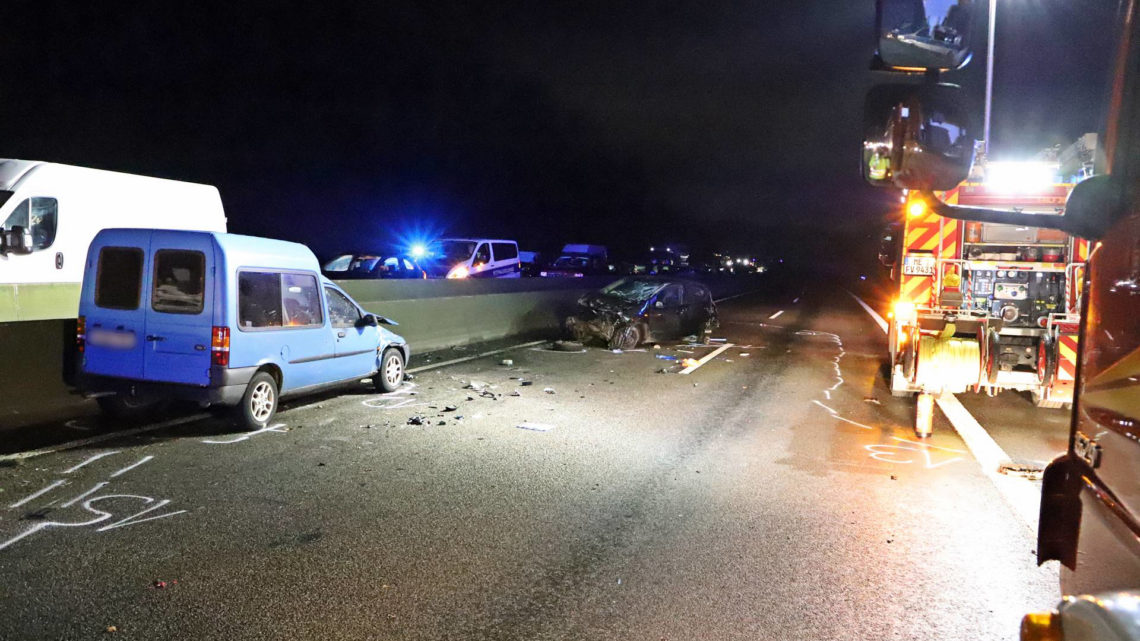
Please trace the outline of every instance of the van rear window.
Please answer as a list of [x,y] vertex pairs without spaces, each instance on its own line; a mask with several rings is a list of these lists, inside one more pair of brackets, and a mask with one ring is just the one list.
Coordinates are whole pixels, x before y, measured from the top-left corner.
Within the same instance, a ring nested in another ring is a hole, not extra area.
[[493,243],[493,248],[494,260],[498,261],[514,259],[518,257],[518,253],[517,246],[512,243]]
[[142,276],[143,254],[141,248],[123,247],[105,247],[100,250],[95,282],[95,304],[102,308],[124,310],[138,310],[140,300]]
[[162,249],[155,253],[154,279],[151,305],[153,310],[160,312],[182,314],[199,314],[203,311],[205,259],[203,252],[195,251]]
[[239,294],[238,298],[239,316],[239,327],[243,329],[273,327],[282,327],[282,317],[281,274],[273,272],[258,272],[242,271],[238,275]]

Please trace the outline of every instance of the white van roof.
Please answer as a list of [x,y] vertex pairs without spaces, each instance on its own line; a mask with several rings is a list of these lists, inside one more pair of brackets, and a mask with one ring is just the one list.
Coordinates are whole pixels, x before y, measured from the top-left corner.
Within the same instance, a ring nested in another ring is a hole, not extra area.
[[478,242],[501,243],[506,243],[517,244],[517,242],[513,240],[478,238],[442,238],[437,242],[449,242],[453,241],[464,242]]
[[37,161],[33,161],[14,159],[0,159],[0,190],[11,191],[17,182],[28,172],[35,167],[44,163]]

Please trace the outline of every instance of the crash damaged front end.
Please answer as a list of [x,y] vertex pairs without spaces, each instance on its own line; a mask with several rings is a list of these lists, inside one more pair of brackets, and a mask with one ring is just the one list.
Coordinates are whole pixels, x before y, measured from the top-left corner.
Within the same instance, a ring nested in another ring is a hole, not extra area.
[[575,340],[585,343],[601,342],[613,349],[634,347],[642,338],[639,334],[637,320],[641,311],[640,306],[610,296],[592,294],[579,299],[579,312],[566,320],[566,329]]

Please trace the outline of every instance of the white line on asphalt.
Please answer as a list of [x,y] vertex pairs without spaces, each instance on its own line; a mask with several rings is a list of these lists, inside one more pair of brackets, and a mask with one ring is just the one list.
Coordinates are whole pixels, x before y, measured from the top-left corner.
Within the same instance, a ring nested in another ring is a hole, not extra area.
[[[1033,532],[1037,532],[1040,491],[1036,485],[1023,479],[1002,475],[999,471],[1000,463],[1012,460],[955,396],[947,394],[936,398],[936,402],[979,464],[983,472],[1018,516]],[[848,292],[872,317],[884,332],[888,332],[888,324],[875,311],[855,294]]]
[[872,308],[860,298],[853,293],[848,291],[848,292],[863,309],[869,314],[882,330],[885,334],[888,330],[888,323]]
[[726,343],[702,358],[694,364],[687,367],[678,373],[686,375],[691,373],[716,356],[734,345],[730,343]]
[[9,508],[17,508],[29,502],[66,483],[66,480],[56,480],[43,488],[20,500],[9,505]]
[[717,299],[714,299],[714,303],[719,303],[730,300],[756,293],[757,293],[763,290],[758,288],[758,289],[751,290],[741,293]]
[[494,350],[475,355],[465,357],[431,364],[408,369],[408,373],[417,373],[473,360],[517,349],[530,347],[548,342],[547,340],[539,340]]
[[76,497],[62,504],[61,507],[65,508],[69,507],[91,495],[103,487],[110,484],[108,481],[103,481],[95,484],[92,488]]
[[769,319],[772,320],[776,319],[784,313],[784,310],[780,310],[770,316]]
[[119,451],[111,451],[99,453],[91,456],[82,462],[62,472],[62,473],[67,474],[74,472],[95,461],[104,457],[119,453]]
[[155,458],[151,455],[147,455],[138,461],[132,464],[117,471],[110,475],[111,478],[117,477],[124,473],[141,465]]
[[123,438],[134,435],[162,429],[202,419],[208,416],[205,412],[192,415],[185,416],[154,424],[132,429],[112,432],[36,450],[0,455],[0,461],[29,459],[35,457],[85,446],[113,439]]

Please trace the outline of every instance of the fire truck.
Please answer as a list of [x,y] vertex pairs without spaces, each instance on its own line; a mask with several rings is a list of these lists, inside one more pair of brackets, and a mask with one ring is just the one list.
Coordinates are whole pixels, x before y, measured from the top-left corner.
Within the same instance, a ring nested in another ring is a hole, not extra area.
[[[918,395],[915,430],[920,437],[930,435],[934,397],[943,393],[984,392],[992,396],[1005,389],[1030,392],[1039,407],[1071,407],[1075,382],[1082,278],[1090,242],[1056,230],[1003,224],[959,221],[938,216],[916,192],[904,196],[903,219],[885,238],[880,258],[892,268],[892,279],[897,287],[889,324],[890,387],[894,396]],[[967,182],[937,196],[945,203],[1044,214],[1061,214],[1073,184],[1044,184],[1029,188],[986,182]]]

